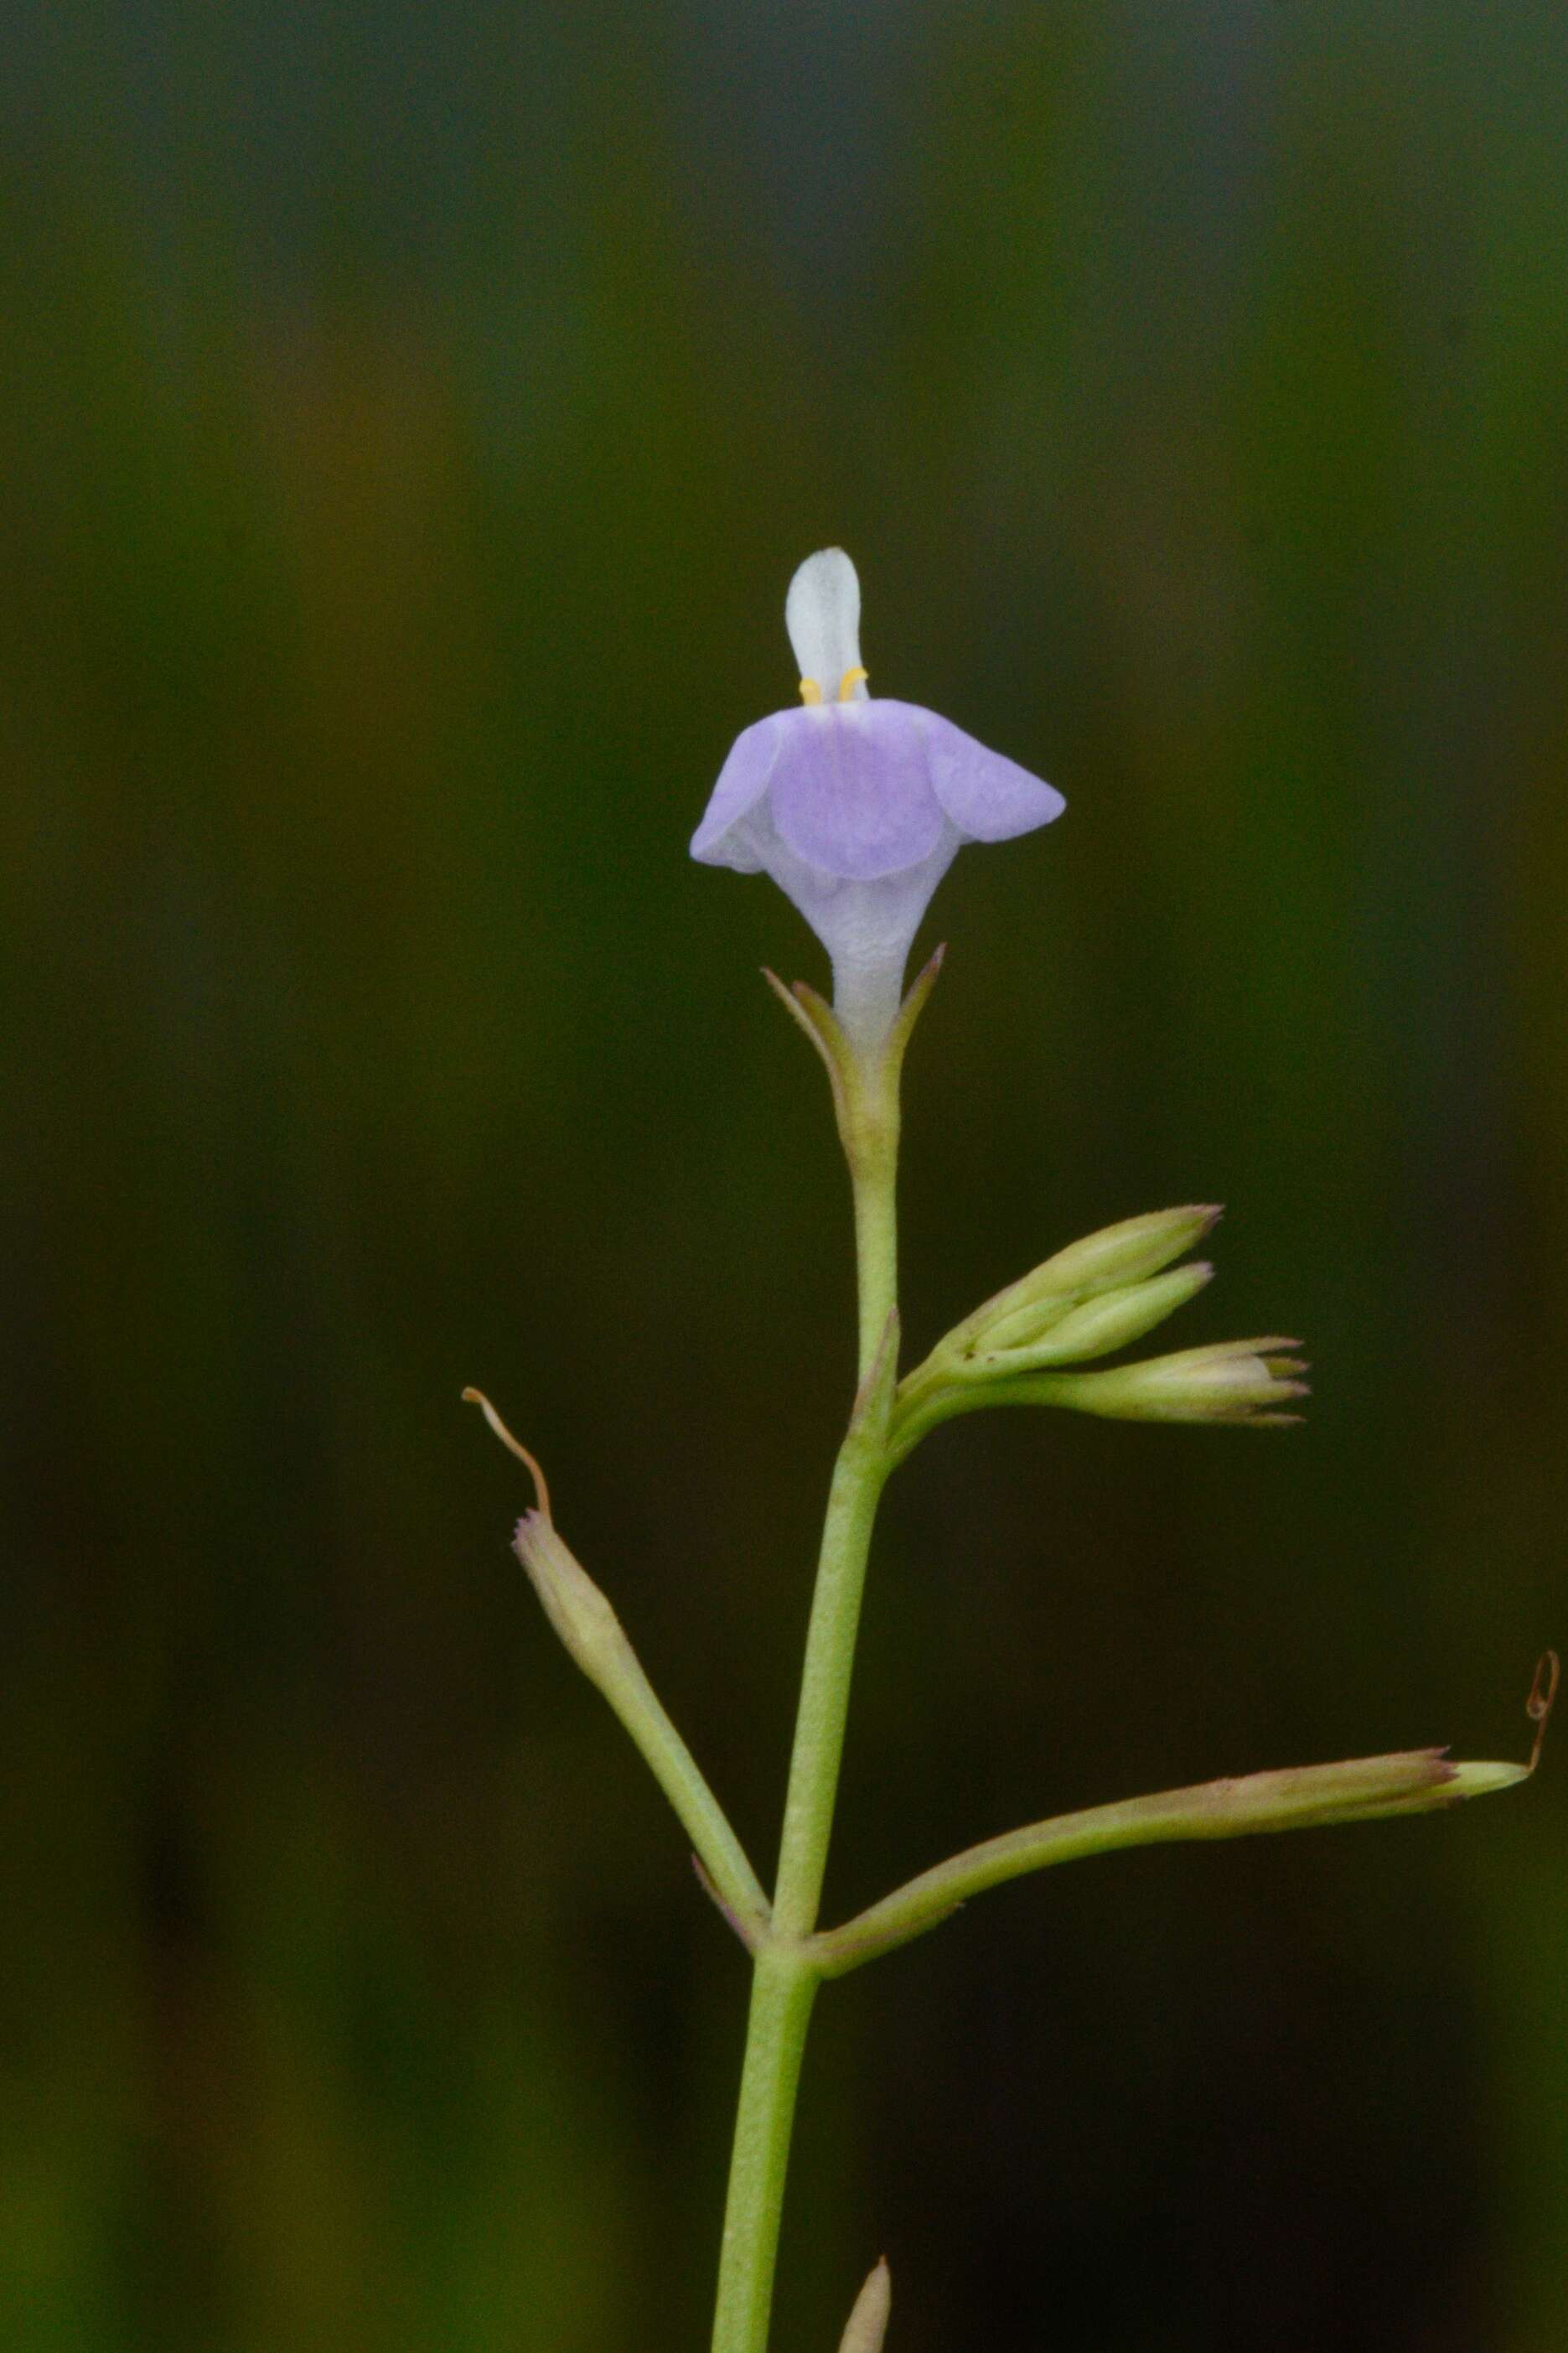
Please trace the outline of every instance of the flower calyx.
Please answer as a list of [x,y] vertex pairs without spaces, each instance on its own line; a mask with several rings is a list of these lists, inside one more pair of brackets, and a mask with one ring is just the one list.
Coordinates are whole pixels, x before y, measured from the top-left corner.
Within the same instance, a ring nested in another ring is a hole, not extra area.
[[1216,1204],[1184,1206],[1121,1221],[1077,1241],[985,1303],[952,1330],[900,1387],[890,1438],[895,1459],[902,1459],[931,1426],[951,1416],[990,1405],[1044,1404],[1129,1419],[1273,1424],[1299,1418],[1287,1409],[1306,1392],[1296,1341],[1274,1336],[1216,1344],[1105,1370],[1077,1371],[1139,1340],[1205,1287],[1215,1271],[1206,1260],[1174,1263],[1208,1233],[1222,1213]]
[[1302,1344],[1287,1336],[1269,1335],[1197,1347],[1104,1371],[1040,1377],[1034,1395],[1017,1401],[1060,1405],[1101,1416],[1142,1420],[1282,1426],[1300,1420],[1292,1403],[1309,1394],[1305,1362],[1292,1353]]
[[897,1132],[899,1087],[904,1054],[915,1027],[935,985],[946,956],[945,945],[939,945],[905,994],[894,1021],[877,1049],[868,1055],[859,1051],[841,1024],[834,1007],[804,980],[786,986],[772,969],[763,966],[763,978],[816,1051],[828,1074],[839,1134],[853,1167],[862,1163],[868,1146],[874,1149]]
[[903,1453],[938,1419],[989,1403],[1075,1401],[1066,1397],[1023,1391],[1022,1385],[1057,1375],[1058,1368],[1095,1361],[1142,1337],[1205,1286],[1215,1271],[1205,1260],[1174,1264],[1212,1229],[1222,1212],[1217,1204],[1185,1205],[1121,1221],[1075,1242],[984,1303],[948,1333],[900,1388],[895,1428],[897,1451]]

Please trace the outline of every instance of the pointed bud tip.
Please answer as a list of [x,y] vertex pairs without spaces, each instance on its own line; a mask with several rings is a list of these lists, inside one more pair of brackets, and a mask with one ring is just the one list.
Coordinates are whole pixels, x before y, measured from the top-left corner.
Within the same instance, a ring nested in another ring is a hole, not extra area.
[[1530,1758],[1523,1764],[1501,1760],[1467,1760],[1451,1767],[1449,1777],[1453,1798],[1460,1799],[1490,1794],[1518,1786],[1531,1778],[1540,1763],[1544,1740],[1556,1695],[1560,1674],[1558,1653],[1549,1649],[1538,1662],[1526,1705],[1526,1714],[1536,1728]]
[[890,2272],[886,2257],[880,2257],[859,2292],[842,2338],[838,2353],[879,2353],[884,2342],[890,2308]]
[[1493,1793],[1517,1786],[1531,1777],[1531,1766],[1503,1761],[1464,1761],[1454,1766],[1448,1779],[1455,1799],[1464,1799]]
[[1013,1294],[1037,1299],[1071,1292],[1082,1294],[1128,1283],[1156,1274],[1210,1231],[1220,1213],[1218,1205],[1184,1205],[1124,1219],[1093,1232],[1058,1251],[1013,1288]]

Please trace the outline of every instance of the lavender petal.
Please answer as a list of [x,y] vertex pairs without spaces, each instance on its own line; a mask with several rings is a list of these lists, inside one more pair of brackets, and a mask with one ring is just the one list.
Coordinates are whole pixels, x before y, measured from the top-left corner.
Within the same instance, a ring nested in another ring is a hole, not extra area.
[[772,714],[743,730],[732,744],[690,845],[690,856],[702,862],[730,866],[742,871],[757,871],[761,862],[747,842],[745,822],[767,791],[787,739],[786,730],[802,713],[788,712]]
[[882,700],[820,706],[787,715],[785,747],[773,779],[770,804],[779,835],[790,849],[820,873],[845,881],[869,881],[916,867],[935,849],[944,832],[944,818],[931,788],[926,748],[911,706]]
[[1067,805],[1061,793],[935,713],[921,711],[931,783],[941,807],[964,837],[985,842],[1009,839],[1053,821]]

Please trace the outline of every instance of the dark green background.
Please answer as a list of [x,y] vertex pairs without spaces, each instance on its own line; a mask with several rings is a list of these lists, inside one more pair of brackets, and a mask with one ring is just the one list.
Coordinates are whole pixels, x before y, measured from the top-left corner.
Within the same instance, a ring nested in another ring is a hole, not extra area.
[[[1564,1635],[1568,806],[1568,18],[1557,5],[968,5],[174,8],[6,10],[0,262],[0,944],[7,992],[5,1817],[4,2337],[42,2353],[671,2353],[704,2343],[745,1976],[623,1736],[555,1648],[506,1548],[525,1483],[457,1394],[480,1381],[547,1461],[560,1514],[763,1863],[771,1862],[812,1546],[853,1361],[847,1205],[819,1070],[755,977],[763,961],[820,980],[821,954],[772,886],[693,867],[684,847],[731,735],[794,694],[780,607],[792,565],[829,539],[859,562],[873,684],[943,711],[1066,790],[1059,827],[959,860],[927,930],[952,949],[910,1071],[906,1303],[914,1345],[1077,1231],[1172,1200],[1224,1198],[1219,1280],[1171,1339],[1300,1331],[1318,1367],[1309,1426],[1263,1437],[996,1415],[939,1432],[893,1489],[875,1567],[830,1902],[841,1913],[958,1843],[1050,1810],[1216,1774],[1450,1737],[1468,1755],[1521,1755],[1535,1652]],[[869,2261],[894,2262],[893,2353],[1551,2352],[1568,2344],[1568,1906],[1560,1758],[1533,1788],[1458,1817],[1116,1859],[1008,1890],[821,2004],[780,2280],[779,2347],[827,2352]]]

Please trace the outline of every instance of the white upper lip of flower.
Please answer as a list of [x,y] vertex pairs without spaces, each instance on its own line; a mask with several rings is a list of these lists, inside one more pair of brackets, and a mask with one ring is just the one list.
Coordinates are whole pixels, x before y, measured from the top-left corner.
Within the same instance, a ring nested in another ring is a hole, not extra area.
[[854,564],[841,549],[830,548],[808,557],[795,573],[786,596],[785,626],[800,672],[803,701],[826,706],[843,701],[868,699],[868,690],[859,650],[860,588]]
[[729,754],[690,847],[694,858],[744,871],[766,871],[780,883],[826,946],[835,965],[835,1005],[847,1029],[868,1050],[879,1042],[897,1009],[905,964],[915,931],[938,882],[963,841],[1005,839],[1053,820],[1066,806],[1059,793],[931,712],[892,699],[870,700],[859,655],[859,587],[854,565],[842,551],[829,548],[808,558],[794,575],[786,601],[786,624],[800,669],[804,706],[773,713],[742,731]]

